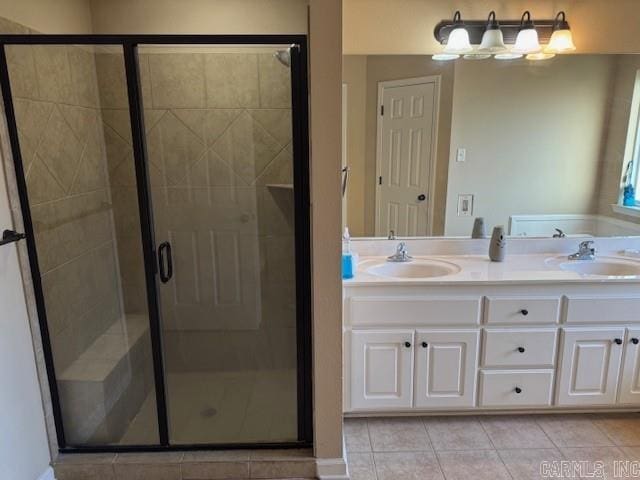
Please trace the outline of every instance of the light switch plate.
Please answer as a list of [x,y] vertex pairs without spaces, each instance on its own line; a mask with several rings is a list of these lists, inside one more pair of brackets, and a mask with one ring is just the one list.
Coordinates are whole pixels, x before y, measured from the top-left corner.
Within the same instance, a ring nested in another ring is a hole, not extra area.
[[473,202],[474,198],[473,194],[458,194],[458,201],[457,216],[472,216],[473,212]]
[[464,148],[459,148],[457,149],[456,158],[456,162],[465,162],[466,160],[466,149]]

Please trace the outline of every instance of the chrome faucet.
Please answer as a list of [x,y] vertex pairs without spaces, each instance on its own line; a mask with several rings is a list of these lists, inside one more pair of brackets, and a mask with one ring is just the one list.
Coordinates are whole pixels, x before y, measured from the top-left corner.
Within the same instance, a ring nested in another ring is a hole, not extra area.
[[388,239],[389,240],[395,240],[396,238],[395,231],[393,230],[389,230]]
[[579,246],[578,252],[572,254],[568,256],[568,260],[595,260],[596,249],[593,246],[594,242],[589,240],[587,241],[582,241]]
[[387,256],[387,261],[392,262],[410,262],[414,258],[410,256],[407,251],[405,242],[400,242],[397,246],[396,253],[388,257]]
[[554,234],[553,234],[552,238],[565,238],[566,236],[566,235],[563,230],[559,229],[560,228],[555,228],[556,233]]

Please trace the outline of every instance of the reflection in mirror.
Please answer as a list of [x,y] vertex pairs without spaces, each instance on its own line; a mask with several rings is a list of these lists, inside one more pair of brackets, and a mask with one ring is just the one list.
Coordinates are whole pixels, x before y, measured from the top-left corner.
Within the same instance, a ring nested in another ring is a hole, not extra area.
[[540,62],[522,60],[503,62],[497,60],[438,62],[424,55],[347,55],[343,57],[344,164],[349,172],[343,211],[352,236],[387,237],[391,231],[397,236],[471,236],[475,217],[483,217],[488,233],[494,225],[503,225],[510,236],[592,235],[597,236],[640,235],[640,209],[633,195],[638,180],[640,96],[640,55],[564,55]]

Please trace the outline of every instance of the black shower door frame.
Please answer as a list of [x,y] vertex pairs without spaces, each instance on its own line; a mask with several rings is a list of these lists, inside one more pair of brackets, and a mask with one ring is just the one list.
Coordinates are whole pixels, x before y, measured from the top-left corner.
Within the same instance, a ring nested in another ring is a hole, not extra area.
[[[21,34],[17,35],[0,35],[0,83],[26,238],[27,248],[50,391],[59,450],[65,453],[251,448],[296,448],[312,446],[311,308],[311,264],[309,165],[308,56],[306,35],[97,35]],[[190,45],[291,45],[291,75],[295,242],[298,441],[285,443],[170,444],[163,354],[156,250],[148,168],[138,54],[138,45]],[[69,446],[66,442],[37,253],[8,69],[6,47],[13,45],[100,45],[119,46],[123,49],[129,105],[139,211],[149,314],[159,438],[159,444],[142,445]]]

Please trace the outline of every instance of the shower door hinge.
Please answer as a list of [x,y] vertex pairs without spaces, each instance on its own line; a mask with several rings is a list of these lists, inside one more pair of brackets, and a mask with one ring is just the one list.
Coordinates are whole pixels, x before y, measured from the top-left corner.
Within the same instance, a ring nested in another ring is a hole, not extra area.
[[384,105],[381,105],[380,110],[380,115],[383,116],[384,114]]
[[382,185],[382,176],[379,176],[378,179],[378,185]]

